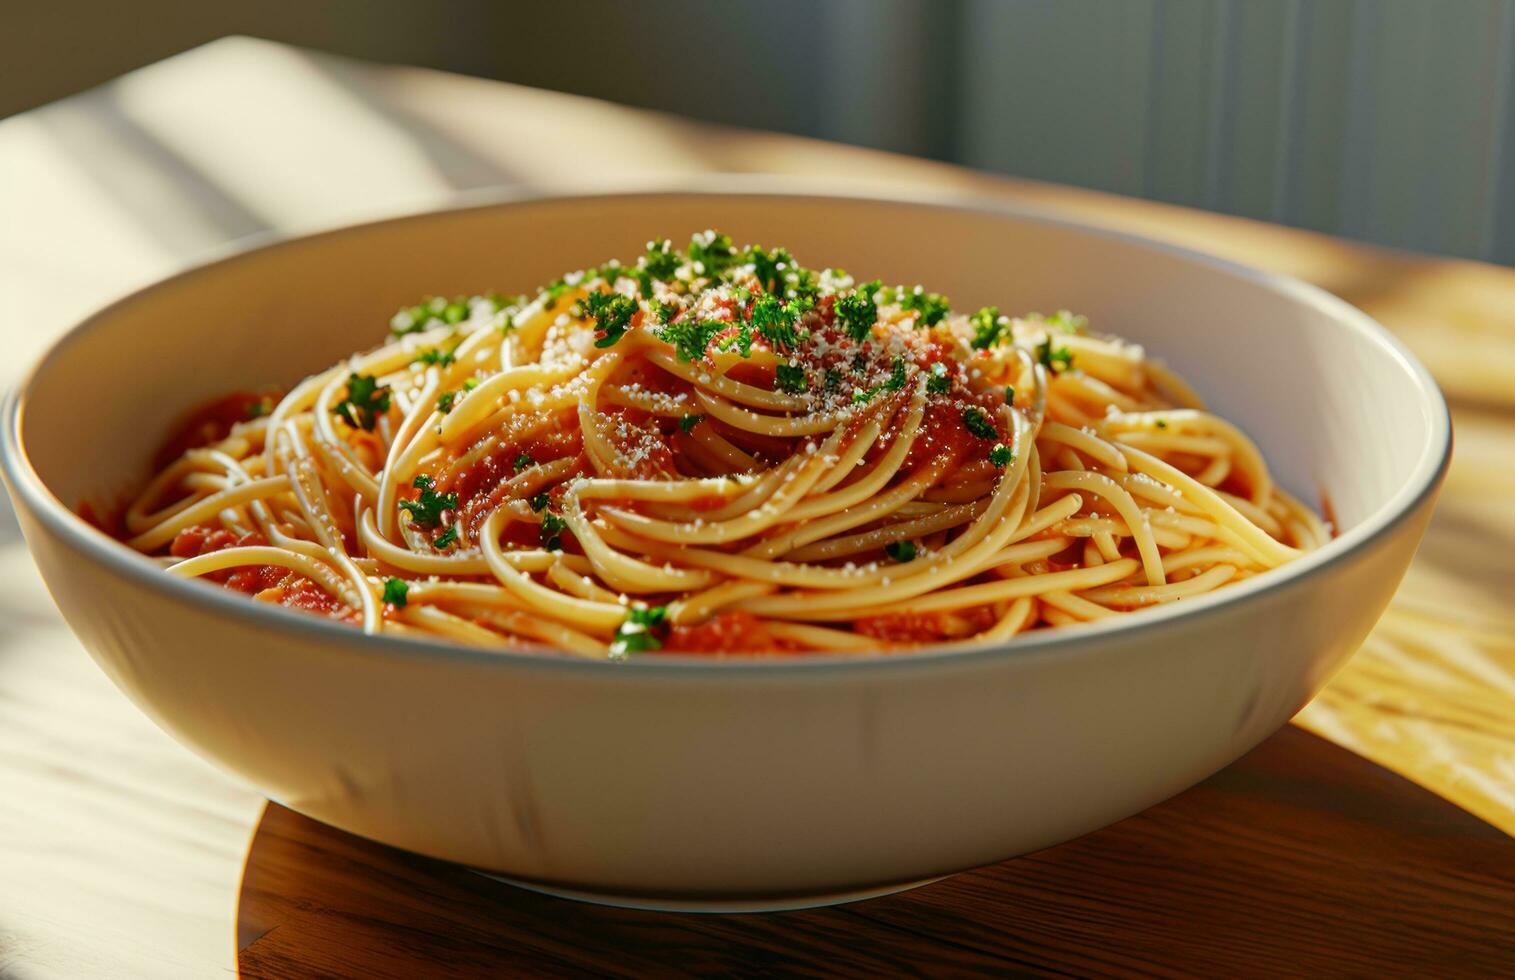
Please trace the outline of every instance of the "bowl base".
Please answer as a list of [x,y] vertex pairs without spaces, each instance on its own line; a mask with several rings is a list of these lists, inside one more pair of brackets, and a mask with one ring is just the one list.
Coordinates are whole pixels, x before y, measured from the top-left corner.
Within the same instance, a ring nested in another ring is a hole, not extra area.
[[473,868],[477,873],[525,890],[560,898],[613,907],[651,911],[728,914],[791,911],[842,904],[882,897],[916,888],[942,880],[946,875],[874,888],[782,898],[683,899],[664,897],[648,897],[560,888],[517,879]]

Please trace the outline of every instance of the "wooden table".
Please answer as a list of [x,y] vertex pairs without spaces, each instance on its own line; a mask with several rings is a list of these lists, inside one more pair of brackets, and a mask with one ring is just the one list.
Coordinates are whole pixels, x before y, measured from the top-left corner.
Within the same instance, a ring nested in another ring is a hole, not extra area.
[[306,975],[316,970],[414,976],[417,964],[539,972],[687,967],[993,969],[1034,967],[1072,973],[1185,967],[1202,972],[1515,972],[1515,850],[1505,833],[1515,831],[1515,379],[1515,270],[1393,253],[1296,230],[795,138],[725,130],[586,100],[420,70],[369,67],[262,42],[233,38],[140,71],[108,87],[0,123],[0,383],[8,384],[61,328],[114,296],[180,268],[233,238],[261,231],[298,232],[427,207],[467,188],[503,184],[553,190],[717,172],[787,173],[843,179],[852,187],[930,188],[1032,203],[1092,222],[1185,244],[1313,281],[1366,309],[1407,341],[1433,371],[1454,405],[1457,452],[1431,531],[1395,604],[1359,655],[1296,721],[1323,739],[1289,728],[1242,762],[1172,802],[1078,842],[867,905],[769,917],[693,918],[598,910],[529,895],[469,873],[358,841],[273,806],[174,744],[113,689],[63,627],[34,572],[8,510],[0,518],[0,864],[0,976],[204,976],[239,966],[252,975]]

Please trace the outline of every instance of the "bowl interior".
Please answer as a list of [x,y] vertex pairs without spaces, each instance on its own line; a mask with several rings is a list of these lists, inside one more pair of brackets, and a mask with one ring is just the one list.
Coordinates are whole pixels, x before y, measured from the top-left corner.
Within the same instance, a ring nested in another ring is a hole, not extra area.
[[1405,487],[1440,438],[1440,403],[1424,374],[1352,310],[1306,287],[1288,286],[1166,248],[1055,222],[970,208],[786,194],[652,193],[520,202],[424,215],[278,244],[195,270],[116,304],[53,350],[28,384],[21,421],[21,442],[44,484],[66,505],[115,503],[147,476],[147,463],[172,424],[194,406],[231,391],[289,382],[383,341],[392,311],[429,294],[526,291],[571,269],[638,254],[651,236],[685,240],[691,232],[715,226],[740,241],[787,246],[803,262],[945,291],[960,310],[993,303],[1008,312],[1069,308],[1088,315],[1093,328],[1137,340],[1188,378],[1216,411],[1241,425],[1257,441],[1282,485],[1316,506],[1328,496],[1340,529],[1359,525]]

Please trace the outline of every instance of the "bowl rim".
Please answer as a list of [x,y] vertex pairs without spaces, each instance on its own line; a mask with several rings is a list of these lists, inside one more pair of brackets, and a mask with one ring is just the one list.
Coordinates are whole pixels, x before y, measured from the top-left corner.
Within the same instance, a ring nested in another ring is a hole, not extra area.
[[[114,300],[73,325],[52,342],[7,394],[0,408],[0,474],[38,522],[91,559],[163,596],[282,633],[359,645],[376,655],[434,658],[547,670],[609,671],[701,676],[713,670],[778,675],[911,669],[929,666],[966,665],[1007,658],[1019,661],[1097,653],[1115,639],[1230,611],[1312,578],[1359,553],[1414,514],[1435,495],[1450,462],[1453,429],[1446,400],[1429,373],[1399,339],[1358,308],[1312,284],[1149,237],[1068,218],[1055,210],[961,192],[846,183],[824,179],[742,175],[707,175],[674,180],[619,182],[581,191],[536,191],[528,188],[496,187],[458,193],[433,207],[303,234],[262,232],[226,243],[187,267]],[[474,648],[439,639],[361,634],[348,625],[298,611],[254,602],[209,583],[166,575],[159,566],[85,521],[52,493],[28,459],[20,433],[28,391],[54,358],[122,310],[220,266],[279,249],[305,247],[325,239],[365,233],[380,227],[445,219],[461,213],[570,202],[691,197],[795,198],[964,212],[1049,226],[1159,251],[1224,275],[1265,287],[1322,312],[1364,340],[1386,351],[1413,383],[1416,397],[1430,416],[1430,434],[1404,485],[1356,526],[1291,563],[1193,599],[1135,611],[1112,619],[1019,635],[1007,641],[969,646],[935,645],[899,654],[811,654],[795,656],[664,654],[619,662],[559,654]]]

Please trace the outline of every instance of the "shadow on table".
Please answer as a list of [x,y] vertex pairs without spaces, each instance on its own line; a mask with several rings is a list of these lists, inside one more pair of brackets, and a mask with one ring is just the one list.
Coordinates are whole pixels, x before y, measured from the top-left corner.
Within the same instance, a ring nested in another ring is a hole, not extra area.
[[682,915],[601,907],[537,895],[451,865],[370,843],[269,803],[255,834],[245,867],[238,914],[239,969],[246,976],[362,975],[367,977],[502,974],[837,973],[1144,972],[1219,974],[1493,975],[1515,963],[1515,841],[1422,789],[1304,731],[1289,726],[1239,762],[1199,786],[1145,813],[1070,843],[892,896],[844,906],[774,914]]

